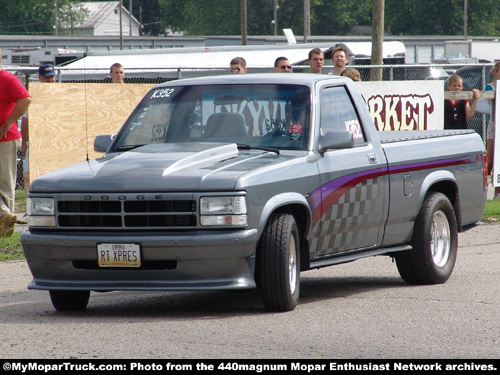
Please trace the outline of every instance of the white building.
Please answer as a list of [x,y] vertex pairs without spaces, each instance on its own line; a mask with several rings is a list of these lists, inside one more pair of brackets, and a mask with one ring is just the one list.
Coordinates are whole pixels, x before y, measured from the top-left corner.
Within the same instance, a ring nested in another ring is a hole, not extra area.
[[[91,36],[120,36],[120,1],[110,1],[108,2],[90,2],[80,3],[87,14],[84,20],[81,22],[70,24],[66,22],[59,26],[59,33],[63,35],[82,36],[86,37]],[[140,24],[138,20],[131,16],[127,9],[122,6],[121,19],[121,35],[126,36],[139,36]]]

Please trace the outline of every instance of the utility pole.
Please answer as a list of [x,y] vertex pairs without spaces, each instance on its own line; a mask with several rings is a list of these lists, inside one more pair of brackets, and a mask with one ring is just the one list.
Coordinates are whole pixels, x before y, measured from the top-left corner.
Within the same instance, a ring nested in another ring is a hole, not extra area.
[[242,41],[242,45],[247,45],[247,5],[246,0],[240,0],[240,7],[241,27]]
[[133,32],[132,21],[133,21],[132,10],[132,0],[129,0],[129,36],[132,36]]
[[142,5],[140,5],[139,8],[139,35],[143,35],[143,30],[142,13]]
[[304,31],[303,33],[304,43],[307,43],[307,39],[311,32],[310,29],[310,0],[304,0]]
[[120,0],[119,7],[120,5],[119,16],[119,25],[120,43],[120,50],[123,50],[123,33],[122,18],[123,0]]
[[[384,27],[384,14],[385,0],[373,0],[372,17],[372,48],[371,65],[383,65],[383,49]],[[380,68],[372,68],[370,72],[370,81],[381,81],[383,77],[383,70],[380,66]]]
[[55,0],[54,9],[54,18],[55,22],[54,26],[55,30],[55,36],[58,36],[58,0]]
[[279,8],[278,4],[277,3],[278,0],[273,0],[273,13],[274,19],[273,17],[274,31],[274,35],[277,36],[278,34],[278,24],[277,11]]
[[464,0],[464,39],[467,40],[467,17],[468,19],[467,12],[468,14],[467,5],[467,0]]

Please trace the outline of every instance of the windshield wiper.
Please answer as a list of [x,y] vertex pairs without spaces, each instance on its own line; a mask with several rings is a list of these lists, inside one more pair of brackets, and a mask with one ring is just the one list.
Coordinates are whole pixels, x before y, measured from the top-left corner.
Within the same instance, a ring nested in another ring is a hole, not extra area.
[[127,145],[121,146],[116,148],[117,151],[127,151],[140,147],[145,146],[144,144],[140,144],[138,145]]
[[244,149],[249,150],[253,149],[266,151],[273,152],[279,155],[280,153],[279,149],[275,148],[268,147],[252,146],[246,144],[242,144],[238,143],[237,144],[238,149]]

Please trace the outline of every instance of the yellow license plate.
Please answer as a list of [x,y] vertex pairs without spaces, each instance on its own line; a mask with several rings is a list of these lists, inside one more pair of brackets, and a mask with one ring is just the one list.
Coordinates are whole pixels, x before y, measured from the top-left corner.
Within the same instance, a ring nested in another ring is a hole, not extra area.
[[97,249],[98,263],[99,267],[141,267],[141,262],[140,245],[136,244],[104,243],[106,244],[98,244]]

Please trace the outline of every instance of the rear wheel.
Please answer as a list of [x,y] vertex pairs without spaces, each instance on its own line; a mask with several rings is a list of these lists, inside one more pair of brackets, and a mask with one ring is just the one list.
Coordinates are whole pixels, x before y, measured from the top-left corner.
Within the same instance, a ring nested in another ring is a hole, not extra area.
[[453,207],[447,197],[441,193],[431,193],[426,198],[416,219],[411,245],[413,249],[396,255],[396,263],[401,277],[407,282],[413,284],[433,284],[444,283],[452,275],[457,255],[458,232],[456,218]]
[[300,292],[300,242],[298,229],[293,215],[282,213],[274,213],[270,219],[266,227],[259,245],[259,260],[258,279],[264,306],[268,311],[284,312],[293,310],[297,306]]
[[90,291],[72,291],[50,290],[49,292],[52,304],[55,309],[59,311],[80,311],[85,309],[88,303],[90,295]]

